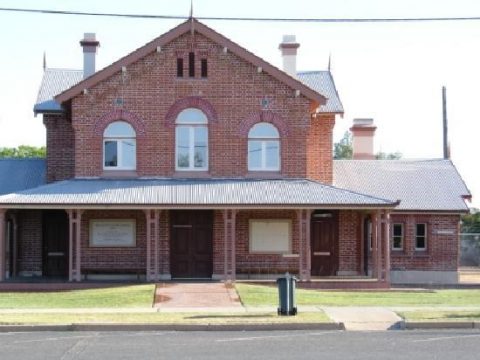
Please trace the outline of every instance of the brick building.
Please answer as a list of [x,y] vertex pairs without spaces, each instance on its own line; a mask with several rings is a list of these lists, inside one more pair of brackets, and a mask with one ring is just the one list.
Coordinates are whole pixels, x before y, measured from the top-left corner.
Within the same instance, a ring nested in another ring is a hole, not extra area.
[[357,119],[353,126],[355,160],[332,161],[332,132],[337,116],[344,113],[330,71],[296,72],[296,54],[298,46],[293,36],[285,36],[280,46],[285,67],[281,71],[195,19],[190,19],[98,72],[94,67],[98,44],[94,34],[86,34],[81,43],[84,54],[84,70],[46,69],[34,111],[42,115],[47,131],[46,183],[10,188],[0,199],[0,281],[28,276],[58,277],[71,281],[100,278],[136,276],[147,281],[190,278],[229,280],[272,277],[289,270],[302,280],[326,286],[388,287],[391,282],[457,282],[460,214],[468,210],[464,200],[471,195],[450,160],[384,161],[372,160],[375,127],[370,119]]

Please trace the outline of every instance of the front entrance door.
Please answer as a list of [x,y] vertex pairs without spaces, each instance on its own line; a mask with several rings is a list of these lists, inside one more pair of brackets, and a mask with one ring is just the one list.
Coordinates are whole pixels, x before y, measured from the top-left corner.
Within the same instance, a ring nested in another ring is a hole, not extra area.
[[68,248],[69,241],[68,220],[68,216],[66,212],[62,210],[52,210],[43,212],[43,272],[44,276],[59,277],[68,277]]
[[312,214],[311,223],[311,276],[331,276],[336,275],[338,259],[337,249],[336,245],[337,233],[336,229],[337,227],[336,213],[332,212],[326,212],[316,211]]
[[170,234],[171,274],[172,278],[211,278],[213,269],[213,247],[212,243],[213,231],[213,212],[202,210],[181,210],[170,212],[171,229]]

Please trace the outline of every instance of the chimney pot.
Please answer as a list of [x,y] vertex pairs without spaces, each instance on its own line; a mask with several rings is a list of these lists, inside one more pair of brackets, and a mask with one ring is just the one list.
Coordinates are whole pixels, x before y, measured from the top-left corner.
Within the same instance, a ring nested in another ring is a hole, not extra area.
[[373,118],[357,118],[353,120],[353,126],[349,129],[352,133],[353,137],[353,159],[361,159],[370,160],[375,159],[374,150],[374,136],[376,128]]
[[84,79],[94,74],[96,70],[95,68],[95,64],[97,49],[100,45],[99,41],[96,40],[96,33],[84,33],[84,38],[80,42],[81,47],[82,45],[84,57],[83,66],[83,77]]
[[296,42],[296,35],[284,35],[282,43],[279,45],[279,49],[281,50],[283,62],[283,69],[286,73],[295,78],[297,77],[296,62],[297,49],[299,48],[300,44]]

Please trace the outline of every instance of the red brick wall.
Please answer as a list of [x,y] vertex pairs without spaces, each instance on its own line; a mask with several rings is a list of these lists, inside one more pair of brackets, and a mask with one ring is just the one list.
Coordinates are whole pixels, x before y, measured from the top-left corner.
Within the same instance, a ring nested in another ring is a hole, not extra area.
[[319,115],[311,120],[311,125],[308,132],[307,138],[307,150],[306,154],[307,168],[307,177],[314,180],[328,184],[332,184],[333,180],[333,167],[332,163],[333,153],[333,130],[335,123],[335,115],[331,114],[326,114],[324,115]]
[[361,230],[361,225],[362,217],[360,212],[351,210],[339,211],[339,227],[338,231],[339,253],[339,265],[338,270],[340,273],[351,274],[359,274],[360,270],[361,248],[361,241],[362,237]]
[[[459,253],[459,227],[460,215],[424,215],[420,214],[412,215],[407,215],[395,214],[391,216],[392,223],[403,223],[405,236],[404,241],[404,251],[391,251],[391,270],[418,270],[441,271],[453,271],[457,270]],[[427,251],[415,251],[415,223],[427,223]],[[455,234],[438,234],[437,230],[452,230]]]
[[43,121],[46,128],[47,168],[47,182],[57,181],[72,178],[74,175],[74,132],[70,122],[65,115],[43,115]]
[[[117,74],[88,90],[88,95],[80,95],[73,99],[72,106],[73,125],[75,129],[75,176],[98,176],[102,174],[102,145],[103,127],[97,125],[105,115],[120,109],[126,110],[142,121],[146,135],[137,134],[137,173],[141,176],[175,176],[174,161],[174,126],[167,124],[165,117],[169,110],[178,100],[193,96],[200,97],[210,103],[217,114],[217,119],[209,122],[209,171],[206,176],[247,176],[247,139],[241,132],[242,124],[251,117],[258,117],[262,111],[261,100],[266,99],[270,100],[265,110],[275,114],[277,119],[285,124],[286,134],[281,138],[282,175],[289,177],[305,177],[307,173],[306,156],[306,137],[309,125],[309,100],[302,96],[295,97],[294,90],[263,72],[258,73],[256,68],[230,52],[224,53],[223,48],[196,33],[195,40],[198,51],[208,53],[209,79],[176,78],[176,59],[179,53],[187,55],[190,48],[190,35],[182,36],[164,47],[161,53],[153,53],[129,66],[125,74]],[[117,98],[123,98],[124,106],[114,105]],[[328,139],[326,147],[330,147],[332,139]],[[325,167],[332,167],[330,161]]]
[[17,270],[18,273],[42,273],[42,214],[40,210],[20,210],[17,216],[18,225]]
[[[112,269],[116,270],[121,269],[146,269],[146,237],[145,216],[144,212],[131,210],[132,211],[109,210],[105,211],[89,210],[83,213],[82,217],[81,238],[81,269]],[[93,219],[136,219],[136,247],[91,247],[89,243],[89,221]]]

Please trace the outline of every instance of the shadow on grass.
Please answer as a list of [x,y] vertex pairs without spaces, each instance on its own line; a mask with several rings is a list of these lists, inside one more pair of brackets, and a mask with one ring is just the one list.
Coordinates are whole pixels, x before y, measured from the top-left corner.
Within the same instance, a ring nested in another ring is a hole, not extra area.
[[232,315],[220,315],[216,314],[218,315],[196,315],[185,317],[187,319],[213,319],[218,318],[216,319],[229,318],[239,318],[243,319],[248,318],[264,318],[266,317],[275,318],[279,317],[277,315],[267,314],[252,314]]

